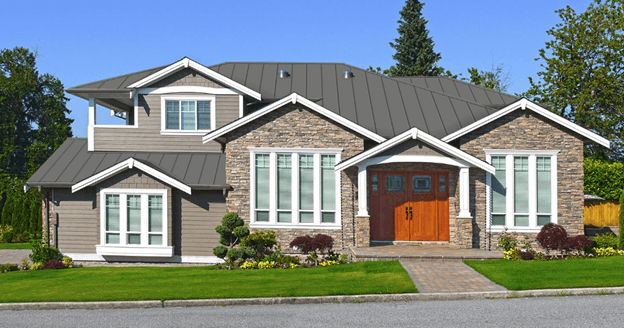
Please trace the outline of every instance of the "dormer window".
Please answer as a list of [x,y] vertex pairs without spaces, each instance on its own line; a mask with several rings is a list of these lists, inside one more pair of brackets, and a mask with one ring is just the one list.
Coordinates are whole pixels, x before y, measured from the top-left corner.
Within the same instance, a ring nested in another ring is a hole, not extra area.
[[160,99],[163,111],[162,116],[162,121],[161,134],[198,134],[202,135],[207,132],[215,129],[215,96],[164,96]]

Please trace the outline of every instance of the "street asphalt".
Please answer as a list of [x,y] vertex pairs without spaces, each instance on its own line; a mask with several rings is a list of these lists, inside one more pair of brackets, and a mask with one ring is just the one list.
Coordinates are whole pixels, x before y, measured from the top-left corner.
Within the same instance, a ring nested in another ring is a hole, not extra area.
[[84,310],[46,310],[0,311],[0,327],[193,327],[398,327],[558,327],[621,327],[624,320],[624,295],[600,295],[594,296],[534,297],[528,298],[495,299],[456,301],[401,302],[375,303],[325,304],[273,305],[142,309]]

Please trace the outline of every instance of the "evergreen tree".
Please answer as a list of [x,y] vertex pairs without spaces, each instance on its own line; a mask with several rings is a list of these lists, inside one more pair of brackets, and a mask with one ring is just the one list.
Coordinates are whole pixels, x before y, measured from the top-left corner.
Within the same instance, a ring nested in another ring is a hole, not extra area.
[[618,243],[618,248],[620,249],[624,249],[624,192],[622,192],[620,199],[620,203],[619,222]]
[[393,56],[397,63],[388,69],[388,75],[393,76],[437,76],[444,73],[444,69],[436,64],[441,58],[440,53],[436,53],[433,48],[434,43],[426,27],[427,20],[424,19],[421,12],[424,4],[417,0],[407,0],[400,13],[401,17],[398,28],[399,36],[394,43],[390,41],[390,46],[397,51]]
[[41,233],[42,221],[42,212],[41,201],[37,196],[35,201],[31,201],[29,210],[30,224],[29,230],[31,234],[39,235]]
[[0,218],[0,223],[4,226],[9,225],[9,227],[12,223],[13,212],[14,204],[14,198],[12,197],[7,197],[7,200],[4,205],[2,211]]

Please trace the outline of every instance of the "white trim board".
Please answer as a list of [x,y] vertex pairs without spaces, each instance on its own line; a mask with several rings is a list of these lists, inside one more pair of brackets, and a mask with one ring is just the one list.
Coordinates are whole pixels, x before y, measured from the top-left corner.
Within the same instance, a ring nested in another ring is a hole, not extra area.
[[125,88],[133,89],[137,89],[145,87],[174,73],[186,68],[191,68],[219,82],[229,86],[237,90],[258,100],[262,100],[261,94],[248,88],[243,85],[212,70],[207,67],[196,62],[186,57],[184,58],[128,86]]
[[137,94],[142,95],[159,95],[164,94],[187,93],[195,93],[217,95],[241,95],[241,93],[236,90],[232,88],[215,88],[211,87],[191,86],[168,86],[170,87],[150,88],[142,88],[137,90]]
[[[384,151],[392,148],[407,140],[413,139],[420,140],[433,147],[468,164],[482,169],[493,174],[495,171],[494,167],[487,163],[444,142],[430,135],[415,128],[411,128],[403,133],[364,152],[336,165],[335,170],[341,171],[351,166],[360,165],[365,161]],[[427,158],[419,157],[414,159],[422,160]],[[432,157],[431,160],[438,160]]]
[[441,140],[445,142],[449,142],[454,140],[489,123],[518,109],[524,110],[529,109],[540,115],[545,117],[599,144],[610,149],[610,142],[609,140],[574,123],[524,98],[523,98],[503,108],[492,114],[442,138]]
[[176,188],[189,194],[191,194],[191,188],[185,184],[162,173],[148,166],[133,158],[128,159],[111,167],[101,172],[83,180],[77,183],[72,186],[72,193],[73,193],[89,186],[92,186],[128,169],[136,168]]
[[294,104],[299,103],[340,124],[377,142],[385,142],[385,138],[359,125],[348,120],[341,116],[336,114],[325,108],[295,93],[293,93],[253,113],[230,123],[212,132],[205,135],[202,139],[204,144],[211,141],[227,133],[245,125],[250,122],[290,103]]
[[[105,256],[112,260],[116,260],[138,262],[167,263],[201,263],[210,264],[223,263],[223,260],[215,256],[181,256],[175,255],[173,256],[164,258],[160,257],[155,261],[151,261],[153,258],[141,256],[136,257],[134,256]],[[94,253],[63,253],[64,255],[69,257],[76,261],[88,261],[107,262],[107,260],[104,256]]]

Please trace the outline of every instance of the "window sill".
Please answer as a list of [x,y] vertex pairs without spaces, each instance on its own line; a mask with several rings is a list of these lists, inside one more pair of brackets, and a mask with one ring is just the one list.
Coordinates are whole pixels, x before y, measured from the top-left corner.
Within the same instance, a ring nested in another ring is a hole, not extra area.
[[142,246],[120,245],[96,245],[96,252],[98,255],[111,256],[134,256],[157,257],[173,257],[173,246]]
[[487,230],[494,233],[501,233],[507,231],[507,232],[528,233],[538,233],[541,231],[542,227],[507,227],[506,231],[502,226],[501,226],[495,226],[497,227],[492,227]]
[[272,229],[323,229],[328,230],[333,229],[331,230],[341,229],[341,226],[336,224],[282,224],[260,223],[252,223],[248,226],[251,228]]
[[136,125],[93,125],[94,128],[110,128],[114,129],[118,128],[123,129],[127,129],[138,128],[138,126]]
[[199,136],[203,136],[212,131],[214,130],[165,130],[161,130],[160,133],[162,135],[188,135]]

